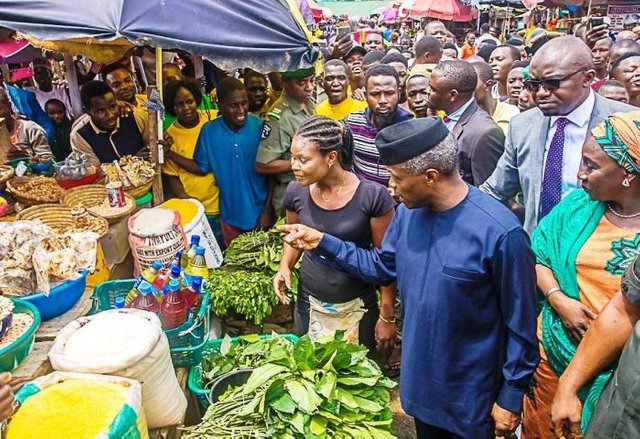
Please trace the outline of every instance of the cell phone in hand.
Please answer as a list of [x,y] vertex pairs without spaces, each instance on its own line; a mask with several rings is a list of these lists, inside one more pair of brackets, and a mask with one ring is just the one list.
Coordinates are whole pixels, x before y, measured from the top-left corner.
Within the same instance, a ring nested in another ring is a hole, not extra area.
[[610,25],[610,18],[608,17],[596,16],[592,16],[588,18],[589,28],[600,26],[604,24]]
[[338,40],[351,33],[351,28],[348,26],[341,26],[337,28],[337,38]]

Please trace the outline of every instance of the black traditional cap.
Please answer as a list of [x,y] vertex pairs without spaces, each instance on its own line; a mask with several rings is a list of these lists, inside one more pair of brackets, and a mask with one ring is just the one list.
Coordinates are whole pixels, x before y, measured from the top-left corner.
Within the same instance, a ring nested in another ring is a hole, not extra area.
[[406,162],[434,148],[446,138],[449,134],[449,130],[441,119],[437,117],[429,117],[423,118],[413,119],[401,122],[382,129],[375,138],[375,144],[380,155],[380,160],[383,165],[394,165]]

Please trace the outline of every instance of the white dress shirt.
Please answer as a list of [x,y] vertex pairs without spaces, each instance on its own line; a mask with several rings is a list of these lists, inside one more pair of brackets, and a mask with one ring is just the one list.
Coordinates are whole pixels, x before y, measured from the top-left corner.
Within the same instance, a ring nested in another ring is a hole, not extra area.
[[587,135],[589,123],[595,102],[594,90],[591,90],[587,99],[569,114],[562,116],[552,116],[545,144],[544,164],[546,167],[546,160],[550,145],[556,131],[557,125],[557,120],[561,117],[567,118],[570,122],[565,126],[564,133],[563,166],[562,193],[563,197],[576,188],[580,187],[580,183],[577,177],[582,157],[582,148]]

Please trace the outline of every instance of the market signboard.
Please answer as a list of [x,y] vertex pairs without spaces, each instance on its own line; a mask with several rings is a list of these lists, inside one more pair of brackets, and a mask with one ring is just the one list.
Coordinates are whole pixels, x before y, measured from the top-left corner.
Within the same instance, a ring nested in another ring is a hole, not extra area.
[[640,5],[633,5],[623,6],[609,5],[607,15],[611,20],[610,28],[615,31],[620,31],[626,29],[630,29],[637,25],[640,25]]

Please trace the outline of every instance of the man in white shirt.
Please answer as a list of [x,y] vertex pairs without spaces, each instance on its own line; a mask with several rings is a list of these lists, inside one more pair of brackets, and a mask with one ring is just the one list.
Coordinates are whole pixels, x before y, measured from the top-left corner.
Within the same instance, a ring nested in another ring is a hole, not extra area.
[[62,102],[65,106],[68,118],[72,119],[71,104],[66,90],[64,86],[53,84],[53,78],[52,69],[47,59],[34,61],[33,74],[38,87],[29,88],[35,95],[43,111],[47,102],[51,99],[56,99]]
[[501,44],[501,43],[495,36],[490,33],[490,27],[488,23],[483,23],[480,28],[481,36],[475,39],[475,44],[476,52],[481,47],[483,42],[487,40],[491,40],[495,42],[497,46]]

